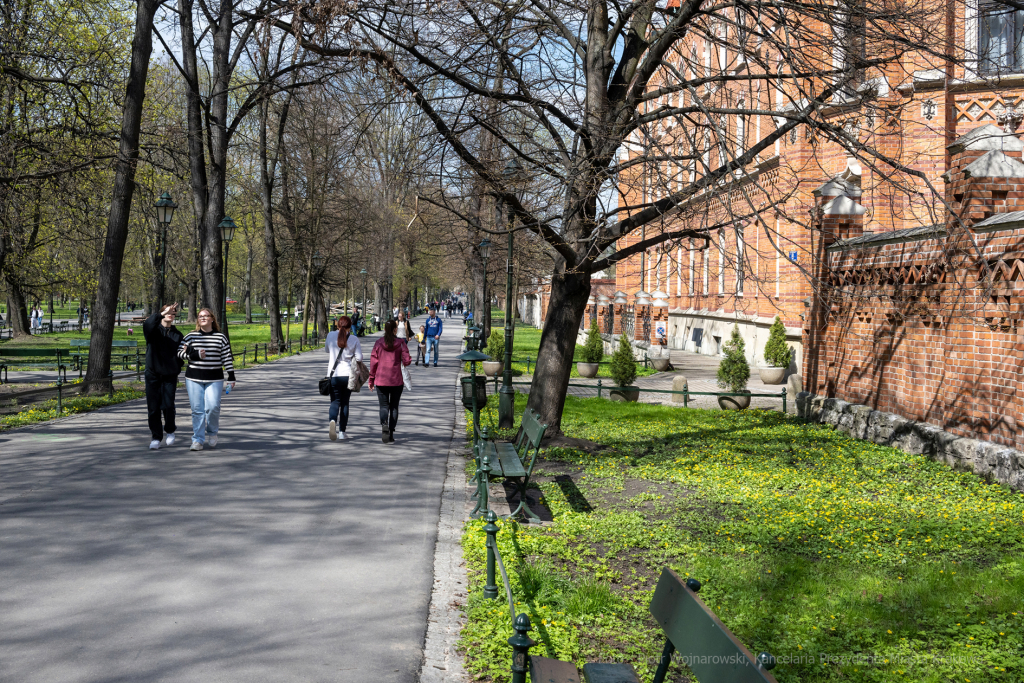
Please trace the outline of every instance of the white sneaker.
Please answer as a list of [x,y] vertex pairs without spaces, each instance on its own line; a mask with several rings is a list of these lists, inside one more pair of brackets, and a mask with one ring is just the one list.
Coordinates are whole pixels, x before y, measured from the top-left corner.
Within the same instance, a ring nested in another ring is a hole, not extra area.
[[216,435],[212,435],[208,437],[207,442],[211,448],[215,448],[217,444],[218,440],[218,436]]
[[203,444],[200,442],[193,441],[190,450],[193,451],[202,451],[203,449]]
[[348,438],[344,432],[339,432],[339,440],[344,440]]
[[150,451],[151,450],[156,450],[160,449],[161,441],[157,440],[152,440],[149,446]]
[[[334,420],[330,420],[328,429],[329,435],[330,440],[334,441],[338,438],[337,434],[336,421]],[[342,439],[344,436],[342,432]]]
[[169,447],[175,443],[176,438],[174,433],[167,433],[165,436],[165,445]]

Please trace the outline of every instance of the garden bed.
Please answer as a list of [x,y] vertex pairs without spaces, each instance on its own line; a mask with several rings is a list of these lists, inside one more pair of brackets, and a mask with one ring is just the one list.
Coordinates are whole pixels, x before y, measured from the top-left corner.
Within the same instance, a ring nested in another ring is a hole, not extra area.
[[[555,523],[541,528],[505,523],[498,537],[519,606],[534,621],[535,654],[577,661],[629,661],[645,681],[651,678],[664,640],[646,608],[659,573],[665,565],[703,582],[702,598],[752,651],[770,650],[781,662],[773,672],[779,681],[1020,681],[1024,676],[1019,654],[1024,643],[1024,495],[918,456],[852,439],[829,428],[768,411],[721,412],[568,397],[562,427],[566,436],[603,444],[605,449],[547,448],[535,478]],[[505,604],[482,599],[484,548],[479,522],[470,522],[463,543],[472,584],[462,644],[468,670],[482,680],[506,680],[511,652],[505,641],[512,633]],[[669,680],[690,681],[684,669],[673,665]],[[484,413],[483,424],[496,420],[493,397]]]

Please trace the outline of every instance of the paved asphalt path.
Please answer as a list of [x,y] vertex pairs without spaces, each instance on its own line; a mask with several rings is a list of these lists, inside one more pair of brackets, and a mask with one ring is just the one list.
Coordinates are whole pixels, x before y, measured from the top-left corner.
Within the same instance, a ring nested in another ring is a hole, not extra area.
[[[174,447],[149,452],[144,400],[43,426],[0,434],[0,682],[189,682],[333,681],[376,682],[416,680],[421,661],[432,581],[433,554],[447,450],[452,434],[461,327],[451,324],[441,341],[441,366],[427,369],[412,367],[414,390],[403,395],[395,444],[381,443],[376,395],[365,388],[351,400],[350,442],[327,439],[328,399],[316,393],[317,380],[327,373],[327,354],[315,351],[238,373],[238,386],[223,402],[219,446],[214,450],[189,452],[190,420],[185,388],[178,389],[179,441]],[[363,338],[367,364],[373,339]]]

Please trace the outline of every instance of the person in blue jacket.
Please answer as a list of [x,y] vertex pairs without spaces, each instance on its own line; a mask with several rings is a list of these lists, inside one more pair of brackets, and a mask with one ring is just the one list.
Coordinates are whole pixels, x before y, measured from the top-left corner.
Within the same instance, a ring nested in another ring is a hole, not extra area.
[[433,366],[437,368],[437,358],[440,338],[443,330],[443,324],[441,319],[437,315],[436,308],[431,307],[429,311],[429,316],[425,323],[425,332],[427,347],[427,352],[424,367],[428,367],[433,358]]

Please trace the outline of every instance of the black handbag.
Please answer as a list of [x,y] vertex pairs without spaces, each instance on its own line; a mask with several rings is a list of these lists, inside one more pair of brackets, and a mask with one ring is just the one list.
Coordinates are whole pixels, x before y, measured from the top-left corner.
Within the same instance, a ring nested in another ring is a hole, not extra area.
[[339,352],[333,365],[330,375],[327,376],[319,380],[318,389],[320,394],[326,396],[330,395],[330,388],[331,380],[336,370],[338,364],[345,350],[344,348],[339,348]]

